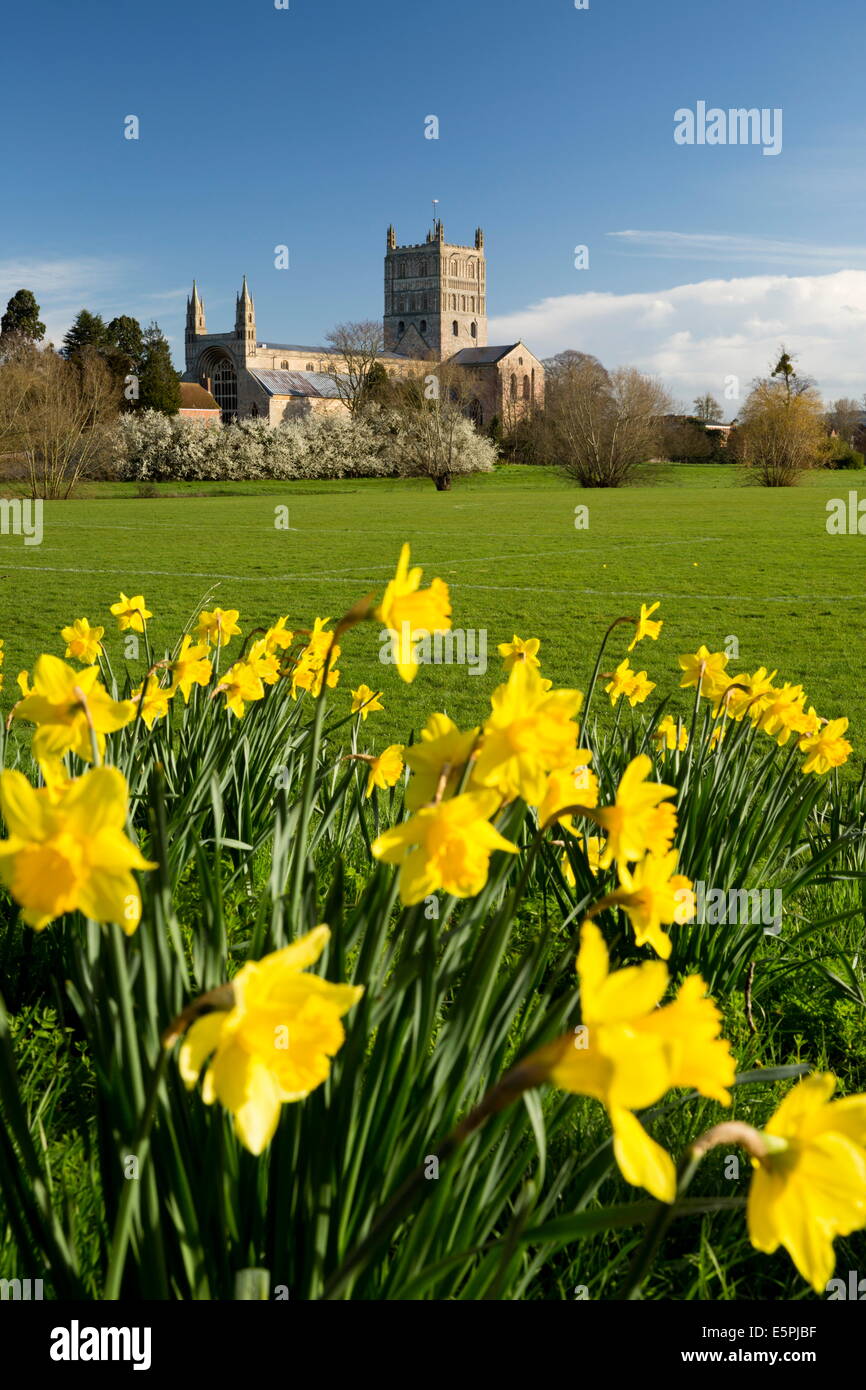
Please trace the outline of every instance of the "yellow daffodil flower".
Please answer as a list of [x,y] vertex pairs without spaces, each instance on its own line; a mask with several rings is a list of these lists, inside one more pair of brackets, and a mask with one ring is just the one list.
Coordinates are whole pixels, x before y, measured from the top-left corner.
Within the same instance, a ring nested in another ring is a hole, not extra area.
[[75,619],[73,624],[62,629],[61,636],[66,643],[65,657],[77,659],[88,666],[97,662],[104,630],[103,626],[91,627],[87,618]]
[[[427,723],[420,736],[420,741],[405,750],[405,761],[413,774],[406,791],[405,805],[408,810],[414,811],[431,802],[439,795],[440,800],[453,796],[457,790],[466,766],[478,739],[480,731],[477,727],[463,733],[451,719],[439,712],[428,716]],[[473,789],[471,776],[466,789]]]
[[58,783],[36,791],[17,770],[0,774],[0,805],[10,838],[0,843],[0,878],[21,908],[22,919],[38,931],[64,913],[78,910],[97,922],[118,922],[127,935],[135,931],[141,916],[141,895],[131,871],[155,868],[125,835],[128,801],[126,780],[116,768],[97,768],[63,788]]
[[370,713],[383,710],[383,706],[380,699],[381,692],[374,692],[366,683],[361,683],[357,689],[351,691],[352,700],[351,709],[351,714],[360,713],[364,723]]
[[32,748],[36,760],[61,756],[71,750],[85,761],[93,761],[91,726],[100,756],[105,749],[105,734],[118,730],[134,718],[135,708],[131,701],[113,701],[99,681],[99,667],[93,666],[77,671],[53,655],[43,654],[35,662],[32,688],[25,672],[25,682],[18,678],[26,696],[13,708],[12,718],[34,723],[38,726],[33,737]]
[[374,787],[384,790],[395,785],[402,775],[404,766],[403,756],[404,750],[402,745],[396,744],[389,747],[371,761],[365,795],[368,799],[372,794]]
[[[325,628],[331,618],[321,619],[317,617],[314,622],[314,629],[309,635],[308,643],[299,656],[292,671],[291,686],[293,699],[297,699],[297,690],[305,690],[315,698],[320,694],[324,680],[329,688],[335,687],[341,675],[336,668],[341,649],[339,645],[332,645],[333,634]],[[328,668],[325,675],[325,662]]]
[[851,745],[843,736],[848,727],[848,718],[840,718],[826,723],[818,732],[800,739],[798,745],[799,750],[808,754],[802,766],[803,773],[822,775],[834,767],[844,764],[853,750]]
[[577,690],[547,690],[537,670],[521,661],[512,668],[507,683],[500,685],[491,697],[492,713],[483,726],[483,739],[474,770],[474,780],[478,785],[497,789],[505,801],[520,796],[529,804],[536,806],[545,798],[548,773],[559,768],[569,768],[575,764],[578,729],[573,720],[582,705],[583,695]]
[[782,1244],[802,1276],[820,1296],[834,1272],[833,1238],[866,1227],[866,1094],[831,1101],[836,1079],[830,1074],[817,1074],[804,1078],[788,1092],[763,1132],[770,1152],[762,1159],[752,1158],[754,1172],[748,1199],[747,1220],[752,1246],[770,1255]]
[[674,786],[645,781],[652,770],[651,758],[641,753],[629,763],[620,781],[613,806],[600,808],[595,813],[596,822],[606,831],[607,838],[601,864],[606,869],[614,860],[628,862],[639,860],[646,851],[660,852],[660,843],[670,839],[676,824],[674,806],[664,809],[658,804],[677,794]]
[[148,729],[152,729],[155,721],[168,715],[169,703],[175,693],[173,688],[160,686],[158,678],[154,673],[148,676],[143,701],[142,699],[142,686],[132,693],[131,700],[136,710],[141,709],[141,717]]
[[505,673],[509,673],[515,664],[522,661],[536,668],[541,667],[537,654],[540,648],[540,640],[536,638],[523,640],[515,634],[510,643],[502,643],[498,645],[498,653],[503,659]]
[[621,889],[610,894],[603,900],[605,904],[617,904],[623,907],[633,927],[637,947],[648,943],[660,958],[668,960],[672,949],[671,939],[663,929],[663,924],[682,923],[693,919],[696,905],[691,882],[686,876],[675,873],[679,850],[673,849],[662,855],[647,854],[631,869],[620,862],[617,869]]
[[501,799],[495,792],[478,791],[463,794],[422,809],[405,822],[385,832],[373,842],[372,851],[375,858],[386,863],[400,865],[399,884],[400,895],[404,905],[412,905],[441,889],[458,898],[475,896],[487,882],[490,856],[495,849],[517,854],[518,848],[503,837],[488,820],[500,806]]
[[583,923],[577,966],[580,981],[582,1028],[541,1050],[530,1059],[548,1065],[550,1081],[564,1090],[598,1099],[605,1105],[613,1126],[615,1159],[627,1183],[645,1188],[660,1201],[673,1202],[676,1190],[675,1166],[667,1152],[651,1139],[632,1112],[655,1104],[673,1087],[691,1087],[727,1105],[736,1067],[727,1042],[718,1036],[720,1015],[699,976],[687,977],[674,1001],[661,1008],[657,1007],[668,985],[668,972],[663,962],[649,962],[610,974],[608,949],[598,928],[592,921]]
[[663,620],[651,620],[651,616],[660,606],[660,602],[658,601],[648,607],[642,602],[640,615],[636,622],[636,632],[627,650],[632,651],[637,644],[646,637],[657,640],[663,625]]
[[558,769],[549,774],[544,796],[538,807],[538,824],[543,827],[554,818],[571,834],[576,834],[572,814],[557,815],[558,810],[577,805],[593,808],[597,806],[599,797],[598,779],[589,766],[593,756],[589,750],[579,748],[574,755],[574,766],[570,769]]
[[287,617],[283,616],[266,632],[265,637],[266,648],[269,652],[284,651],[291,647],[294,640],[294,632],[286,628]]
[[426,591],[420,588],[422,571],[420,567],[409,568],[410,548],[408,544],[403,544],[395,576],[387,585],[381,604],[375,610],[375,618],[394,635],[397,671],[406,683],[413,681],[418,669],[415,651],[416,635],[447,631],[451,628],[451,609],[448,585],[439,578],[434,578]]
[[363,987],[332,983],[306,971],[320,956],[330,936],[327,926],[319,926],[289,946],[243,966],[231,983],[232,1007],[205,1013],[191,1025],[178,1054],[180,1074],[188,1090],[196,1086],[203,1064],[211,1057],[202,1085],[202,1098],[207,1105],[218,1100],[233,1116],[235,1132],[243,1146],[254,1155],[261,1154],[275,1134],[282,1104],[302,1100],[328,1078],[331,1059],[346,1039],[341,1019],[363,995]]
[[237,622],[239,610],[224,610],[218,606],[212,611],[204,610],[199,613],[196,635],[200,641],[205,641],[207,646],[225,647],[232,637],[242,632]]
[[729,685],[730,678],[725,671],[729,657],[723,652],[710,653],[703,643],[696,653],[680,655],[678,659],[679,664],[684,673],[679,688],[699,687],[701,695],[710,699],[717,699]]
[[120,632],[130,630],[141,633],[145,631],[145,622],[154,615],[146,608],[143,596],[139,595],[129,598],[121,591],[119,601],[110,607],[111,614],[117,618]]
[[688,732],[684,726],[679,724],[671,715],[667,715],[660,722],[653,734],[653,740],[659,749],[665,747],[671,751],[675,750],[684,751],[688,745]]
[[216,692],[224,692],[226,697],[226,708],[239,719],[245,715],[246,704],[264,698],[264,688],[261,678],[247,661],[238,661],[221,677]]
[[172,694],[180,690],[187,704],[193,684],[205,686],[209,683],[212,673],[212,664],[207,655],[208,647],[204,644],[193,644],[190,634],[184,634],[178,656],[171,664],[172,680]]

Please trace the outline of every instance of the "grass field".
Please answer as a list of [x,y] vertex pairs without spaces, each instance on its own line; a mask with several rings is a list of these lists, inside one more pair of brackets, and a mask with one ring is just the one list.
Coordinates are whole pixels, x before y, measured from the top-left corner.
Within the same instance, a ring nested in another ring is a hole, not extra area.
[[[18,695],[13,678],[43,650],[63,651],[58,629],[78,616],[103,624],[115,672],[122,668],[122,646],[107,607],[120,592],[143,593],[155,615],[150,626],[155,650],[170,646],[207,589],[222,607],[238,607],[244,633],[284,613],[296,627],[310,626],[315,615],[338,617],[359,595],[383,588],[404,540],[411,542],[413,560],[451,585],[455,627],[487,631],[487,674],[449,673],[431,664],[406,688],[379,658],[379,634],[372,625],[355,633],[344,658],[338,697],[362,680],[384,691],[385,714],[377,717],[376,736],[402,739],[440,704],[463,726],[479,718],[501,672],[495,645],[514,633],[541,638],[544,670],[558,684],[585,686],[600,637],[612,617],[638,612],[640,601],[661,599],[662,637],[635,652],[663,695],[676,685],[676,654],[738,638],[741,670],[765,664],[783,679],[804,683],[810,700],[826,718],[848,714],[858,764],[866,718],[866,694],[859,679],[866,606],[863,537],[827,534],[826,501],[857,486],[857,474],[815,474],[799,488],[767,490],[739,485],[739,475],[726,467],[660,468],[650,485],[612,491],[581,491],[548,470],[507,466],[438,494],[429,483],[370,480],[322,483],[161,486],[156,497],[138,498],[130,485],[94,484],[77,500],[45,504],[43,544],[29,547],[13,535],[0,536],[0,633],[6,644],[4,707]],[[579,503],[589,507],[589,528],[575,530],[574,509]],[[287,504],[291,530],[275,529],[274,508]],[[611,642],[611,670],[628,642],[625,630]]]

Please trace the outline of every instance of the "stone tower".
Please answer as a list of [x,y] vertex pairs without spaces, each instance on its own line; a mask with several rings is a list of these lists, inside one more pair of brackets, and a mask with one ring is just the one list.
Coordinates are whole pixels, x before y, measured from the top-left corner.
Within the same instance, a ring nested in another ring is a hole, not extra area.
[[447,359],[460,349],[487,346],[486,262],[482,229],[476,229],[474,247],[446,243],[443,223],[438,219],[422,244],[398,246],[394,226],[388,227],[385,262],[385,281],[384,334],[386,350],[411,357],[432,356],[438,360]]
[[235,336],[241,344],[242,356],[244,360],[254,356],[256,348],[255,312],[254,303],[247,284],[246,276],[244,274],[241,294],[237,297],[236,304]]
[[186,367],[189,372],[196,357],[196,337],[206,333],[205,313],[203,302],[200,298],[195,280],[193,280],[192,295],[187,300],[185,340],[186,358]]

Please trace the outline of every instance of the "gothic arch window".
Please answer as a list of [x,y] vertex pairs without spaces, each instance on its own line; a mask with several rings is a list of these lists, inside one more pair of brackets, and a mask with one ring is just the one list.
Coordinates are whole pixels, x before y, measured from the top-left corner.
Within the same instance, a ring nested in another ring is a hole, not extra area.
[[470,327],[470,332],[473,339],[477,338],[477,325],[474,321]]
[[285,370],[289,368],[289,364],[288,360],[282,360],[281,363],[281,369]]
[[531,383],[532,399],[535,400],[535,370],[533,367],[531,374]]
[[469,406],[469,416],[475,426],[480,429],[483,425],[484,418],[483,413],[483,409],[479,400],[475,397]]
[[465,294],[461,298],[461,310],[465,313],[467,305]]
[[450,271],[451,275],[456,277],[458,268],[456,258],[453,258],[451,262]]
[[475,313],[476,307],[476,301],[475,296],[471,296],[471,302],[470,300],[471,307],[471,311]]
[[457,298],[456,294],[451,294],[451,308],[456,310],[457,304]]
[[452,333],[455,337],[459,336],[459,325],[457,320],[454,320],[452,326]]
[[259,408],[257,404],[253,402],[250,408],[250,412],[249,413],[251,418],[259,418]]
[[510,396],[512,401],[517,399],[518,394],[517,385],[517,379],[516,374],[512,373],[510,379]]
[[306,365],[306,371],[315,371],[315,364],[308,362]]
[[421,334],[426,333],[427,329],[427,323],[426,319],[422,319],[419,326]]
[[398,325],[398,332],[401,336],[405,331],[405,322],[401,320]]
[[530,400],[530,379],[528,375],[524,375],[523,380],[523,399],[526,401]]
[[237,391],[237,378],[233,362],[228,359],[221,359],[217,364],[214,370],[213,381],[213,394],[220,408],[222,423],[229,424],[237,415],[238,402]]

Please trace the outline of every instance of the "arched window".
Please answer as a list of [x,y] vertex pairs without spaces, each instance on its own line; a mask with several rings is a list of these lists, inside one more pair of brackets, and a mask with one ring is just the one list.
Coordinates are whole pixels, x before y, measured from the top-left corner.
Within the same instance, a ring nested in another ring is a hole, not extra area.
[[457,298],[456,294],[451,294],[451,306],[452,310],[457,309]]
[[398,332],[401,336],[405,331],[405,325],[404,321],[400,321],[398,325]]
[[475,296],[471,296],[470,301],[470,307],[472,312],[474,313],[476,309],[476,303]]
[[251,418],[259,418],[259,408],[257,404],[253,402],[250,408],[249,414]]
[[535,399],[535,370],[533,367],[531,374],[531,388],[533,402]]
[[306,370],[313,372],[316,370],[314,363],[307,362],[306,366]]
[[465,294],[461,298],[461,310],[465,313],[467,305]]
[[454,337],[459,336],[459,325],[457,320],[454,320],[452,326],[452,333]]
[[473,322],[470,327],[470,332],[473,339],[477,339],[477,323]]
[[510,382],[510,394],[511,400],[516,400],[518,395],[516,374],[511,373]]
[[469,406],[469,416],[476,427],[480,429],[483,425],[483,410],[480,401],[475,397]]
[[419,327],[422,334],[426,333],[427,329],[427,323],[426,319],[421,319]]
[[530,380],[528,375],[524,375],[523,382],[523,399],[526,401],[530,400]]
[[222,422],[228,425],[237,415],[237,379],[234,364],[230,359],[222,359],[216,365],[213,377],[213,394],[220,407]]
[[281,363],[281,369],[289,369],[289,364],[288,360],[282,360]]

